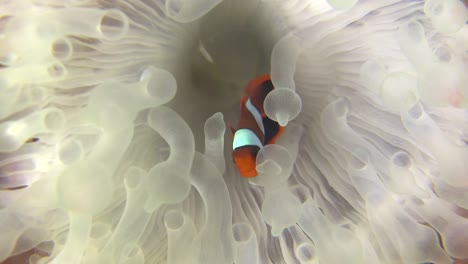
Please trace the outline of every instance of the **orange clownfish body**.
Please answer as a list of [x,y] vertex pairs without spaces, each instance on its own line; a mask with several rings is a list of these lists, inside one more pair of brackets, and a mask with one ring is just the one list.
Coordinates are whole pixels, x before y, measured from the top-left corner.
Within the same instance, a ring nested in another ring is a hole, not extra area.
[[260,149],[266,145],[275,143],[276,139],[283,133],[284,128],[274,121],[267,117],[264,110],[263,104],[266,97],[274,88],[269,75],[264,75],[253,80],[245,87],[245,96],[242,96],[240,108],[240,118],[237,126],[237,130],[230,128],[234,135],[233,146],[233,159],[241,175],[246,178],[257,177],[256,164],[256,157]]

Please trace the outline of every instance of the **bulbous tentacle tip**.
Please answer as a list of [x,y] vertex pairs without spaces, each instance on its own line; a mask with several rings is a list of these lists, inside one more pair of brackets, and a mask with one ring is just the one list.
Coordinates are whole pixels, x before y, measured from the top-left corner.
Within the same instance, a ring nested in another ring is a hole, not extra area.
[[226,128],[224,121],[223,114],[219,112],[217,112],[209,118],[207,120],[204,125],[204,129],[205,135],[208,139],[219,139],[223,137],[224,137],[225,132]]
[[286,126],[287,124],[298,116],[302,108],[302,101],[299,95],[294,91],[290,89],[284,88],[277,88],[270,92],[265,99],[264,106],[265,111],[268,117],[273,120],[278,122],[282,126]]
[[293,165],[293,161],[291,156],[287,149],[282,146],[276,144],[272,144],[266,146],[261,149],[257,155],[256,162],[256,169],[259,175],[254,183],[265,186],[270,186],[278,184],[288,179]]
[[223,1],[221,0],[204,0],[196,2],[196,3],[190,0],[169,0],[165,2],[165,11],[167,15],[178,22],[185,23],[193,22],[203,16],[220,3]]
[[468,11],[466,9],[466,1],[462,1],[452,0],[448,1],[438,0],[427,0],[424,4],[424,13],[431,19],[432,23],[436,29],[443,33],[454,33],[462,28],[466,21],[466,16]]
[[98,24],[97,28],[104,38],[111,40],[119,40],[127,34],[129,30],[129,19],[124,12],[118,9],[110,9],[105,11],[100,18]]
[[161,204],[174,204],[179,203],[187,198],[190,192],[191,185],[190,180],[188,175],[183,175],[186,173],[183,169],[181,170],[168,162],[164,162],[156,165],[150,170],[146,179],[145,185],[147,194],[150,194],[145,205],[145,211],[152,212],[160,207]]
[[164,217],[164,224],[167,230],[179,230],[184,224],[185,218],[184,214],[180,211],[176,210],[172,210],[168,212],[167,212]]
[[419,103],[417,103],[410,107],[406,113],[405,113],[407,117],[414,120],[418,120],[422,118],[425,114],[425,112],[423,106]]
[[393,73],[387,76],[383,82],[380,93],[385,104],[389,108],[401,111],[404,111],[408,109],[419,101],[419,94],[416,88],[418,81],[416,77],[404,72],[397,73]]
[[304,244],[299,244],[295,249],[295,254],[298,259],[301,263],[312,263],[316,262],[318,263],[315,246],[313,244],[309,243],[302,243]]
[[233,229],[233,235],[236,242],[240,243],[244,243],[248,241],[254,237],[255,233],[252,227],[249,223],[241,222],[239,223],[233,224],[232,231]]
[[140,81],[145,85],[147,94],[156,100],[157,100],[158,104],[164,104],[170,101],[175,97],[177,90],[177,84],[176,80],[173,75],[169,72],[165,70],[157,68],[153,66],[147,66],[143,71],[140,77]]
[[334,105],[333,106],[333,109],[336,116],[337,117],[345,117],[348,115],[350,108],[351,108],[350,103],[346,98],[343,97],[339,98],[330,104]]
[[272,175],[270,174],[276,175],[280,174],[282,170],[281,166],[273,160],[267,159],[269,160],[265,160],[258,164],[257,163],[256,169],[258,173],[265,174],[269,174],[270,177]]
[[218,112],[208,118],[204,125],[205,143],[205,150],[204,154],[210,159],[220,172],[223,175],[226,169],[226,165],[223,154],[224,150],[224,138],[226,127],[222,113]]
[[280,236],[284,229],[285,228],[278,226],[280,225],[272,225],[271,230],[271,235],[274,237],[278,237]]
[[85,149],[83,145],[79,140],[73,139],[64,139],[57,144],[57,156],[61,163],[65,165],[70,165],[84,159]]

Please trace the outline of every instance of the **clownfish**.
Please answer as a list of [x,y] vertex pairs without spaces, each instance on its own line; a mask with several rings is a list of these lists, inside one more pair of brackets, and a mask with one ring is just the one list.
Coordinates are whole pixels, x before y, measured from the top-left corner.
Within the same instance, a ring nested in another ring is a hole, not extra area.
[[245,88],[245,95],[241,98],[240,109],[240,118],[236,129],[230,128],[234,136],[233,143],[233,149],[232,156],[241,176],[246,178],[257,177],[256,164],[256,158],[258,153],[263,146],[274,143],[283,132],[284,128],[274,121],[267,117],[263,105],[266,97],[274,88],[269,74],[257,78],[249,82]]

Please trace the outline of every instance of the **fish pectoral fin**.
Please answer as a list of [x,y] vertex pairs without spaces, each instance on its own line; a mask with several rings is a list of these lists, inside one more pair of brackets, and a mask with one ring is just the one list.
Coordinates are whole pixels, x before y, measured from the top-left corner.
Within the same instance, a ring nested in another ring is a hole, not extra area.
[[226,124],[230,131],[232,136],[234,136],[234,135],[236,131],[228,121]]

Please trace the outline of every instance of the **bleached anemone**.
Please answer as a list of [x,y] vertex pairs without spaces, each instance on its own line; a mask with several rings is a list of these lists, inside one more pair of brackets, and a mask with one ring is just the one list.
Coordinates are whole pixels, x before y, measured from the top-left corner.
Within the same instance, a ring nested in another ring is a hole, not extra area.
[[[0,260],[36,263],[218,263],[323,263],[450,263],[454,259],[468,259],[468,159],[467,64],[468,32],[466,7],[460,0],[268,0],[165,0],[9,0],[0,2]],[[249,180],[239,177],[231,157],[232,135],[225,131],[225,122],[234,123],[238,117],[238,104],[244,86],[251,78],[270,72],[275,89],[264,102],[268,117],[287,127],[277,144],[264,147],[257,156],[258,177]]]

